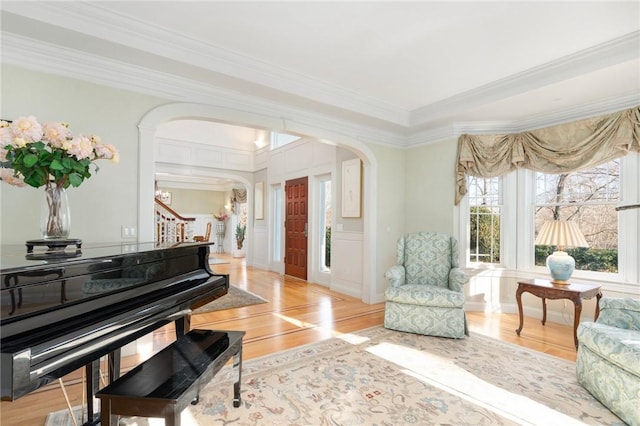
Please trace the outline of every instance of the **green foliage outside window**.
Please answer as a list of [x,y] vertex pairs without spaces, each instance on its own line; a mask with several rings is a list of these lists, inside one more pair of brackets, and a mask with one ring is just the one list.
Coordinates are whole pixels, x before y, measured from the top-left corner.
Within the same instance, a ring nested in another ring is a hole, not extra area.
[[[575,270],[581,270],[616,273],[618,272],[618,251],[615,249],[605,249],[583,248],[568,248],[564,250],[576,260]],[[555,247],[551,246],[541,246],[537,245],[535,248],[535,264],[539,266],[545,266],[547,257],[555,251]]]
[[325,265],[328,269],[331,265],[331,261],[330,259],[331,253],[331,227],[326,227],[325,234]]
[[470,208],[470,247],[471,261],[491,263],[500,263],[500,216],[492,208],[484,206],[475,206]]

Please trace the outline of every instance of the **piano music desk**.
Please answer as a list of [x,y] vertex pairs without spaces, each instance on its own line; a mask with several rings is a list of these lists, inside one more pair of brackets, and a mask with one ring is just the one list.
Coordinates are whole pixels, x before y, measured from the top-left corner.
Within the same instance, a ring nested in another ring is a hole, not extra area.
[[192,330],[158,353],[97,393],[96,395],[101,401],[101,426],[115,426],[117,422],[115,415],[154,417],[165,418],[165,426],[180,426],[180,413],[191,403],[197,403],[200,392],[232,356],[236,380],[234,384],[234,407],[240,407],[240,391],[243,331],[226,331]]

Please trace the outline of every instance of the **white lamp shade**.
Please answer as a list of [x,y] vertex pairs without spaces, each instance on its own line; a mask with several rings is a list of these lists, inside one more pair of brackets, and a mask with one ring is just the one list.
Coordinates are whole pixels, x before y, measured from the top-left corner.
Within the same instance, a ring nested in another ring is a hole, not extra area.
[[570,221],[564,221],[552,220],[544,223],[535,241],[535,245],[542,245],[557,246],[560,251],[565,247],[590,247],[580,230],[576,222]]

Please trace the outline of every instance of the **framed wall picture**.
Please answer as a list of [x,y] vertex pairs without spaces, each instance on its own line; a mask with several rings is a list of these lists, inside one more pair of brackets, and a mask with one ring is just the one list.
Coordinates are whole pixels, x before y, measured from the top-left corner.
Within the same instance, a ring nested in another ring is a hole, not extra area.
[[351,217],[354,218],[361,216],[361,160],[358,158],[342,161],[342,210],[341,208],[342,217],[347,218]]
[[264,220],[264,182],[256,182],[255,189],[255,208],[254,212],[256,220]]

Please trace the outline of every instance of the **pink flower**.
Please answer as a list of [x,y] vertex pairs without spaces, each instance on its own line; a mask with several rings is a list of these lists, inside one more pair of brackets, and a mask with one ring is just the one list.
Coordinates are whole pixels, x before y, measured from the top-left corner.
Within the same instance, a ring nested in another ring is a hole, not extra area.
[[94,147],[97,158],[102,159],[110,159],[113,163],[118,163],[120,158],[119,154],[116,148],[110,144],[107,143],[103,144],[98,144]]
[[20,117],[12,122],[10,126],[12,132],[15,137],[24,139],[26,143],[36,142],[42,140],[43,133],[42,126],[38,123],[36,118],[32,116],[26,117]]
[[227,214],[222,212],[222,208],[221,210],[220,208],[218,214],[213,213],[214,218],[219,221],[226,221],[228,217],[228,215]]
[[3,121],[0,125],[0,146],[4,148],[7,145],[11,144],[13,139],[13,136],[11,130],[8,126],[7,122]]
[[[100,137],[95,135],[86,136],[81,135],[74,137],[66,123],[62,122],[48,122],[40,125],[34,116],[16,118],[12,123],[0,119],[0,181],[19,186],[29,185],[36,188],[50,185],[51,180],[55,180],[56,185],[65,187],[72,186],[77,187],[86,179],[91,176],[91,167],[97,172],[98,168],[94,161],[98,159],[108,159],[116,164],[121,159],[117,150],[112,144],[102,144]],[[34,173],[34,167],[39,168]],[[52,157],[58,161],[51,161]]]
[[[75,156],[78,160],[87,159],[93,159],[94,153],[92,144],[91,139],[85,136],[80,135],[73,138],[69,144],[67,140],[64,142],[62,148],[67,150],[70,154]],[[65,148],[66,145],[69,148]]]
[[44,140],[48,142],[52,147],[57,148],[61,148],[63,143],[68,139],[72,137],[71,132],[67,124],[63,123],[55,122],[48,122],[43,125]]
[[21,187],[25,187],[26,185],[23,180],[23,178],[20,174],[14,175],[14,170],[9,168],[0,168],[0,180],[14,186]]

